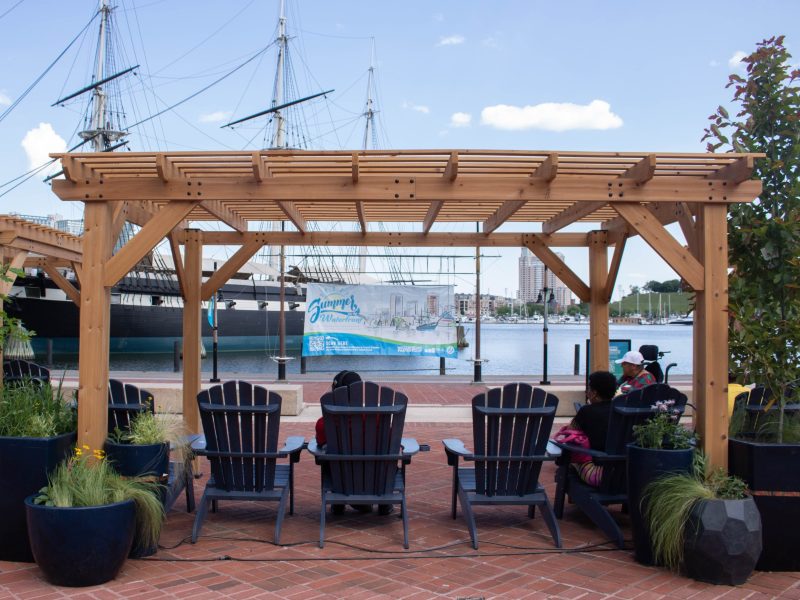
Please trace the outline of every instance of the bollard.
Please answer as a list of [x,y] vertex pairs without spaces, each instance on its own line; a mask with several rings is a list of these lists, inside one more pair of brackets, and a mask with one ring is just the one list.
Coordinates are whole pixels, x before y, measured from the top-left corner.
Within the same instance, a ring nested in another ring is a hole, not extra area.
[[445,359],[444,357],[439,357],[439,372],[440,376],[444,376],[446,374]]
[[580,355],[580,344],[574,344],[574,375],[579,375]]
[[300,370],[301,374],[306,374],[306,358],[305,356],[301,356],[300,361]]
[[181,369],[181,355],[180,346],[181,342],[175,341],[173,344],[173,368],[174,372],[179,372]]
[[53,369],[53,340],[49,338],[46,341],[46,364],[49,369]]

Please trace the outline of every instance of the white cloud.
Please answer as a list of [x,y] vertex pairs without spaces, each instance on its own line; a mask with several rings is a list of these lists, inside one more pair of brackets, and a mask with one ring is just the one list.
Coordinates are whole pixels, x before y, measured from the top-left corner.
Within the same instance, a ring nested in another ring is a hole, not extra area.
[[468,113],[460,112],[456,112],[451,115],[450,126],[453,127],[469,127],[472,119],[472,115]]
[[[65,152],[67,148],[65,140],[55,132],[51,124],[47,123],[40,123],[38,127],[27,132],[21,143],[22,146],[26,153],[29,163],[29,168],[33,169],[42,165],[50,160],[49,153]],[[50,174],[57,172],[60,168],[59,162],[55,162],[51,167],[43,173]]]
[[436,45],[438,46],[459,45],[465,43],[465,38],[461,35],[450,35],[452,36],[442,37]]
[[414,104],[404,101],[402,105],[402,109],[411,110],[425,114],[430,114],[430,108],[425,105],[418,105]]
[[713,68],[719,66],[719,62],[716,60],[712,59],[709,63],[709,66]]
[[481,113],[481,123],[500,129],[507,130],[541,129],[551,131],[563,131],[581,129],[597,129],[602,130],[622,127],[623,120],[611,111],[609,103],[601,100],[594,100],[586,106],[572,103],[545,103],[520,107],[501,104],[484,108]]
[[738,50],[731,56],[732,57],[728,60],[728,64],[730,68],[735,70],[743,67],[741,60],[747,56],[747,55],[744,51]]
[[210,113],[204,114],[199,116],[199,122],[206,123],[213,123],[225,121],[229,119],[231,115],[231,111],[218,111]]
[[0,106],[6,106],[11,105],[12,101],[7,95],[2,92],[0,92]]

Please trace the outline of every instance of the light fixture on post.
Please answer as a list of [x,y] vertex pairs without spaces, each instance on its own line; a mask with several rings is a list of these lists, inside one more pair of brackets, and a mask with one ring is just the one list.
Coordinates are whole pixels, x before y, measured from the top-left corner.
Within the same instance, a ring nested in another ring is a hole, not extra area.
[[544,268],[544,277],[543,286],[538,295],[536,303],[543,304],[543,375],[539,385],[550,385],[547,375],[548,359],[548,305],[555,302],[555,298],[553,289],[548,287],[547,279],[548,271],[546,265]]

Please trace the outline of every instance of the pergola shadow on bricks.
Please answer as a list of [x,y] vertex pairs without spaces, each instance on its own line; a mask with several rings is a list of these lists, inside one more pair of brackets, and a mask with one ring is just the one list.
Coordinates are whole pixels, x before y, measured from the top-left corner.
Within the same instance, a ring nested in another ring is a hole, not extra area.
[[[80,282],[81,275],[82,251],[81,238],[55,229],[11,216],[0,215],[0,265],[4,270],[6,280],[0,281],[0,295],[7,296],[16,278],[15,271],[27,267],[43,269],[72,302],[80,307],[80,293],[58,270],[64,267],[71,269]],[[0,345],[0,360],[4,350]],[[0,309],[3,302],[0,298]]]
[[[187,427],[198,432],[196,396],[200,389],[200,343],[202,303],[264,245],[416,247],[528,247],[582,301],[590,302],[591,370],[608,368],[608,308],[627,238],[639,234],[695,292],[693,393],[697,408],[697,426],[712,466],[724,466],[727,461],[727,204],[753,201],[761,192],[761,182],[750,179],[756,154],[616,153],[467,150],[406,150],[402,151],[317,152],[297,151],[52,154],[61,161],[66,179],[53,181],[53,190],[62,200],[85,202],[80,308],[79,383],[79,443],[101,448],[106,435],[110,288],[165,237],[169,240],[184,302],[184,333],[183,411]],[[203,245],[240,245],[240,249],[208,280],[202,281],[201,264]],[[552,250],[558,247],[588,247],[589,282],[582,281]],[[143,227],[116,255],[111,251],[125,220]],[[476,233],[444,233],[431,230],[435,223],[483,223]],[[420,224],[419,232],[370,232],[369,222]],[[541,223],[541,233],[506,233],[496,231],[505,222]],[[311,231],[313,223],[357,221],[360,231]],[[249,221],[288,221],[290,231],[248,231]],[[189,223],[209,220],[227,225],[232,231],[205,231],[189,227]],[[596,223],[598,228],[585,234],[560,231],[578,221]],[[687,245],[678,242],[664,227],[678,222]]]

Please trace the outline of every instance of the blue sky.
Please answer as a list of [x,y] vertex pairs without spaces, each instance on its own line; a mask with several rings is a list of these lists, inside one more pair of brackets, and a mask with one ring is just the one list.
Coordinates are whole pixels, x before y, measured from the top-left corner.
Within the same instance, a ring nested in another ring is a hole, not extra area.
[[[475,148],[622,151],[704,151],[700,138],[708,115],[732,96],[725,86],[729,72],[742,68],[732,60],[738,51],[748,53],[765,37],[785,33],[789,50],[798,50],[800,6],[796,1],[620,2],[449,1],[431,2],[339,2],[305,0],[289,3],[288,17],[300,94],[335,88],[336,92],[308,107],[316,148],[360,148],[363,124],[356,119],[364,103],[372,36],[375,40],[380,142],[382,148]],[[246,59],[274,39],[278,0],[238,2],[119,0],[116,16],[125,56],[119,55],[118,68],[141,63],[137,76],[125,79],[129,124],[195,92]],[[271,50],[212,89],[152,122],[134,129],[129,143],[132,150],[236,149],[260,147],[263,136],[256,125],[234,131],[219,129],[225,119],[245,116],[270,105],[275,57]],[[97,28],[95,24],[0,125],[0,185],[23,173],[49,152],[76,143],[72,136],[81,118],[81,103],[51,108],[56,98],[87,85]],[[0,114],[7,108],[81,30],[97,7],[95,1],[0,0]],[[51,213],[79,218],[81,206],[59,202],[37,176],[0,198],[0,212]],[[639,239],[628,245],[618,282],[626,288],[653,279],[667,279],[675,276]],[[484,291],[512,294],[517,288],[517,250],[509,248],[484,261]],[[581,250],[567,250],[567,263],[586,279],[588,255]],[[450,277],[461,291],[471,291],[471,277]],[[471,260],[460,260],[458,271],[472,269]]]

